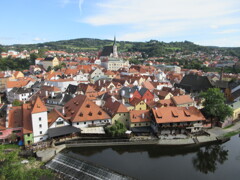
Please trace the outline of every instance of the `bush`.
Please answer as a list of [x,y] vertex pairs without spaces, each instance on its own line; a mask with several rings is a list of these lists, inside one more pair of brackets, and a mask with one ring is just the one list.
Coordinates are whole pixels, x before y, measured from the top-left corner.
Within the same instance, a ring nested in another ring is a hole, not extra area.
[[114,125],[111,126],[106,128],[105,131],[106,129],[107,134],[111,135],[112,137],[116,137],[123,136],[125,133],[127,129],[124,124],[118,121],[116,121]]

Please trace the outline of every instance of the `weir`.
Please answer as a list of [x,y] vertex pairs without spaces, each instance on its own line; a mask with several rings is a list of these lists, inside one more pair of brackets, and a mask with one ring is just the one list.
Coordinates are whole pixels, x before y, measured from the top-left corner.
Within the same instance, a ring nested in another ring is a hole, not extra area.
[[58,153],[51,161],[46,164],[46,167],[53,170],[58,173],[59,173],[67,179],[71,179],[76,180],[80,179],[89,180],[127,180],[132,179],[132,178],[122,175],[111,170],[103,167],[97,166],[79,159],[75,158],[74,157],[75,153]]

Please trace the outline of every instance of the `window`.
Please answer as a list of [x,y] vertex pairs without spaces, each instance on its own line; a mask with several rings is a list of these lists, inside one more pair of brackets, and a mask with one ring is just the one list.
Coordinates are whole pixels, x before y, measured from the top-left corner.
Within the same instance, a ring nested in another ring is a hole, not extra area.
[[30,133],[28,133],[27,136],[30,137]]
[[39,134],[42,134],[42,131],[40,131]]
[[39,128],[42,128],[42,124],[39,124]]
[[57,121],[56,123],[57,125],[61,125],[65,123],[62,121]]
[[79,123],[76,124],[79,125]]
[[12,133],[20,133],[22,131],[20,130],[13,130]]
[[39,117],[39,121],[41,121],[41,117]]
[[86,124],[86,122],[83,123]]
[[4,132],[0,132],[0,135],[4,134],[2,133]]

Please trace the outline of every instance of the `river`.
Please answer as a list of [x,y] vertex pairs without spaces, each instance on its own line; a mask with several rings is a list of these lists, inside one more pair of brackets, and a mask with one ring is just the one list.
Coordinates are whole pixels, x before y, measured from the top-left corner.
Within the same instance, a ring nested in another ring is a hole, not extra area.
[[206,180],[210,179],[225,180],[240,180],[240,139],[238,135],[231,138],[231,140],[223,144],[213,144],[200,147],[167,147],[150,145],[146,146],[131,146],[99,147],[90,147],[72,148],[67,150],[78,154],[81,159],[95,163],[95,164],[109,168],[118,172],[137,179],[152,180],[150,179],[167,180],[178,180],[176,179],[185,180],[199,180],[203,179]]

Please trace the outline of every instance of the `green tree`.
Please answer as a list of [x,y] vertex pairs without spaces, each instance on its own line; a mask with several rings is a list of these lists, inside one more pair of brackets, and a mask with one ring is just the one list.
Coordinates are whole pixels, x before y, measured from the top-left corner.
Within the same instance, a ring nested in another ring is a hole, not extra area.
[[49,65],[46,71],[48,72],[52,70],[52,69]]
[[107,134],[111,135],[113,137],[121,136],[125,134],[126,130],[127,130],[124,124],[118,121],[116,121],[114,125],[111,126],[106,128],[106,130]]
[[34,53],[30,54],[30,58],[31,64],[35,64],[35,58],[36,60],[39,56],[37,55],[39,54]]
[[22,104],[22,102],[16,99],[15,99],[12,104],[14,106],[21,106]]
[[219,88],[210,88],[205,92],[203,92],[199,95],[204,99],[203,103],[204,109],[203,109],[205,114],[211,119],[211,124],[213,124],[213,122],[216,118],[217,121],[224,121],[226,117],[231,116],[232,116],[233,112],[232,108],[225,104],[225,100],[226,100],[223,94],[220,90]]
[[29,159],[29,164],[25,164],[27,165],[21,163],[22,159],[18,156],[19,150],[17,149],[9,151],[11,152],[6,152],[2,147],[0,150],[0,179],[3,180],[26,180],[24,179],[33,180],[37,180],[44,177],[48,177],[51,178],[52,174],[50,170],[42,169],[39,167],[37,167],[39,163],[34,159]]

